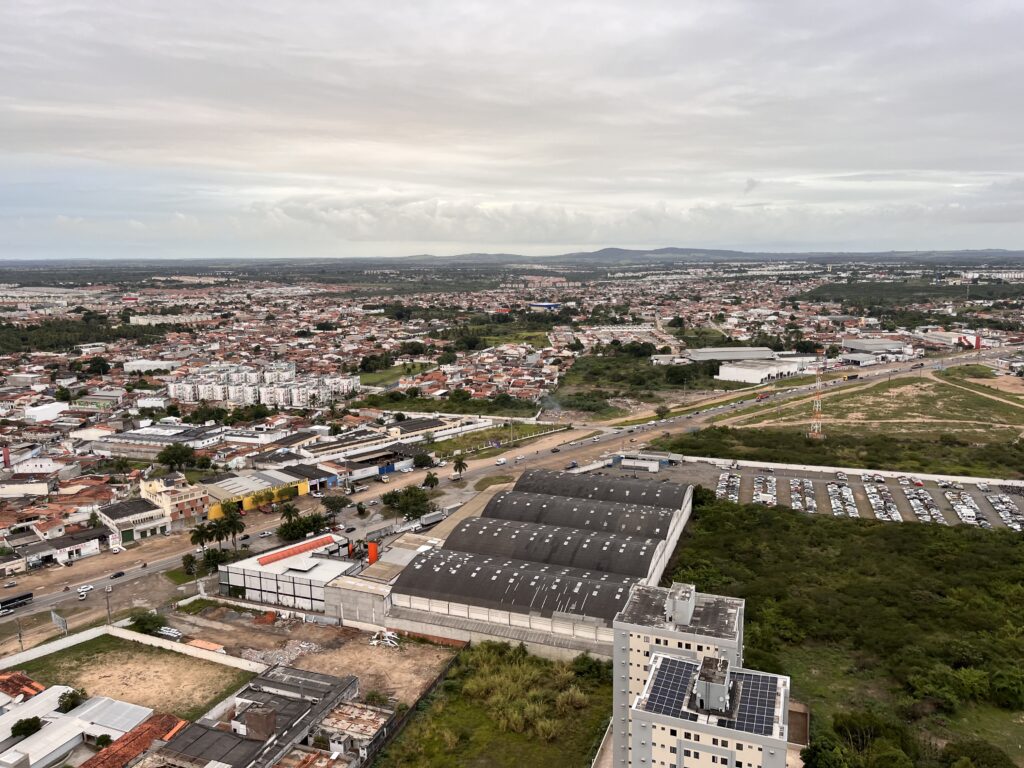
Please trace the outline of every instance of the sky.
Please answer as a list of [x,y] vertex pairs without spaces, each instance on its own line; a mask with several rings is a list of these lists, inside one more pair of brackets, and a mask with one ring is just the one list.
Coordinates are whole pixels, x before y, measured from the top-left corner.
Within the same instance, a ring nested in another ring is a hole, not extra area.
[[489,252],[548,254],[601,248],[674,246],[778,251],[1024,248],[1024,3],[1019,0],[866,0],[544,1],[154,0],[6,0],[0,4],[0,258],[342,257]]

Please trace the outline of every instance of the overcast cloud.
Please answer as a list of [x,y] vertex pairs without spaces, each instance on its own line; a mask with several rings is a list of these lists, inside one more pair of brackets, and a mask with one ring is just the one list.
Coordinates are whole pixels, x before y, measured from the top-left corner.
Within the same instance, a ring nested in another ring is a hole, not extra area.
[[656,247],[668,245],[778,250],[1024,247],[1024,4],[1018,0],[965,2],[781,0],[568,2],[424,0],[376,2],[224,0],[5,0],[0,9],[0,256],[348,256],[485,251],[553,253],[606,246]]

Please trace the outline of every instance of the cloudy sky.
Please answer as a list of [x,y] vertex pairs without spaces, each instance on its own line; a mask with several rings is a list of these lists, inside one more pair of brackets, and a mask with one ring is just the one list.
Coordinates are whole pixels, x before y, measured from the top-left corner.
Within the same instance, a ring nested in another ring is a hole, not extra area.
[[0,257],[87,256],[372,256],[479,251],[554,253],[607,246],[653,247],[669,245],[776,250],[1024,247],[1024,4],[1018,0],[874,0],[538,1],[154,0],[4,0],[0,5]]

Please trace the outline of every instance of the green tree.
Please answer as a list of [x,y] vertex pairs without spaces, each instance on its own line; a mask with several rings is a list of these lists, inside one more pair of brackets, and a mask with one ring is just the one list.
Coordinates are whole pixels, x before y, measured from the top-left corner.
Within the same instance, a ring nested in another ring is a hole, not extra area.
[[159,629],[166,625],[164,618],[156,612],[143,609],[137,609],[132,611],[128,625],[129,629],[142,634],[155,635]]
[[14,738],[25,738],[41,730],[42,726],[42,722],[39,716],[32,716],[34,717],[25,718],[18,720],[11,728],[11,736]]
[[165,447],[156,456],[158,462],[167,466],[168,470],[173,472],[177,469],[194,463],[195,459],[195,452],[192,447],[178,443],[174,443]]
[[205,551],[207,543],[213,541],[212,534],[212,530],[209,523],[201,523],[194,526],[190,532],[190,543],[201,548]]
[[96,739],[96,744],[100,749],[104,749],[112,744],[112,739],[110,735],[105,733],[99,735]]
[[351,505],[351,501],[346,495],[331,495],[322,499],[321,503],[325,510],[329,519],[333,522],[334,517],[342,512],[346,508]]
[[432,489],[436,488],[440,481],[436,473],[432,472],[428,472],[425,477],[422,484],[425,487]]
[[413,462],[414,468],[424,468],[432,466],[433,460],[430,455],[424,452],[414,454]]
[[245,531],[246,526],[238,502],[226,502],[230,507],[222,506],[223,517],[216,522],[223,524],[223,529],[226,535],[230,536],[233,548],[237,552],[237,537]]
[[656,416],[660,419],[664,419],[670,413],[670,409],[666,405],[662,404],[656,407],[655,412]]
[[72,398],[70,390],[66,387],[61,386],[57,388],[54,395],[56,400],[63,402],[70,402]]
[[293,523],[301,517],[301,513],[297,507],[290,503],[282,504],[280,511],[281,518],[287,523]]
[[101,526],[101,521],[97,512],[91,512],[88,520],[88,524],[90,528],[95,529]]
[[77,707],[88,698],[84,689],[73,689],[62,693],[58,700],[58,711],[65,713],[69,712]]
[[194,554],[188,553],[182,556],[182,567],[185,573],[191,575],[195,575],[197,571],[197,559]]
[[87,372],[97,375],[105,375],[109,373],[111,369],[109,362],[105,358],[98,356],[92,358],[88,361]]
[[384,494],[381,498],[382,503],[391,510],[396,517],[403,517],[410,520],[419,518],[434,508],[426,492],[420,487],[410,486],[400,490],[395,490]]

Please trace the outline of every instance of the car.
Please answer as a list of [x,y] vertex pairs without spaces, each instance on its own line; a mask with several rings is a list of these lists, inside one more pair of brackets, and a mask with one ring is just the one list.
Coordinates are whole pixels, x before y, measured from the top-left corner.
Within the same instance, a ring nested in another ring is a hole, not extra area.
[[503,457],[495,460],[495,465],[500,466],[504,465],[507,463],[507,459]]
[[378,504],[380,500],[376,499],[372,499],[367,502],[368,506],[373,506]]
[[13,580],[8,582],[7,582],[2,586],[6,589],[12,588],[16,586],[18,582]]
[[349,526],[344,529],[345,534],[346,533],[352,533],[356,531],[356,527],[354,526]]
[[515,461],[522,461],[526,459],[525,455],[519,455],[515,457]]
[[244,541],[250,539],[250,535],[248,534],[244,534],[239,537],[239,541],[240,540]]
[[195,554],[201,555],[205,554],[205,550],[201,547],[195,550]]
[[14,609],[0,609],[0,617],[6,616],[10,615],[14,613]]
[[111,547],[110,548],[110,552],[114,554],[118,554],[122,552],[123,550],[121,547],[117,546],[113,546]]
[[260,538],[265,538],[270,537],[274,535],[273,531],[266,530],[268,531],[262,531],[259,535]]
[[629,441],[630,443],[634,443],[636,442],[636,438],[630,438]]
[[79,592],[78,597],[78,601],[85,600],[87,597],[88,593],[86,592]]
[[310,495],[311,497],[321,499],[319,498],[324,498],[324,494],[321,492],[311,492]]
[[598,443],[600,438],[597,436],[594,437],[593,437],[591,441],[596,443],[597,441]]
[[109,578],[112,579],[116,579],[125,576],[125,572],[123,571],[117,571],[113,573],[112,573]]
[[557,446],[551,448],[551,453],[556,453],[560,452],[560,448],[558,448]]
[[94,590],[94,586],[90,584],[85,584],[87,585],[82,585],[77,588],[78,593],[86,593]]
[[414,470],[411,468],[404,468],[400,470],[403,473],[412,473]]

